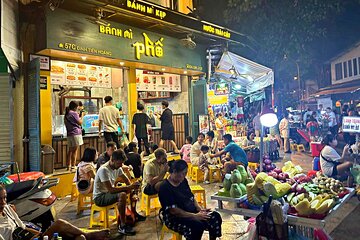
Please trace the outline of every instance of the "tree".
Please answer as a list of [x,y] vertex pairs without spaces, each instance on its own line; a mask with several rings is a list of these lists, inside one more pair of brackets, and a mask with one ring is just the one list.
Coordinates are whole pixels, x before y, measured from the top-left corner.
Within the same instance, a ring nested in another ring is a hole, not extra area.
[[[315,73],[319,67],[317,66],[327,59],[319,59],[319,53],[322,46],[321,42],[326,39],[329,27],[336,19],[349,5],[354,4],[359,5],[360,1],[342,0],[237,0],[228,0],[225,12],[225,18],[229,26],[249,36],[252,42],[249,48],[236,49],[243,55],[274,69],[280,81],[278,82],[281,86],[296,74],[296,66],[294,60],[299,64],[301,71],[301,75],[302,79]],[[284,61],[284,54],[286,54],[290,60]]]

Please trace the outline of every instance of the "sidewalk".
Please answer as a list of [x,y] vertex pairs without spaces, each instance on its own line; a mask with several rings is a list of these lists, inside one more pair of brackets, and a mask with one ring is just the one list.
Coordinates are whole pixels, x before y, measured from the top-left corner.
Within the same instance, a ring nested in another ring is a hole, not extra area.
[[[332,219],[327,224],[325,229],[331,236],[335,240],[352,240],[358,238],[355,236],[360,236],[360,229],[357,225],[360,221],[360,203],[356,198],[352,198],[341,210],[334,214]],[[149,240],[160,239],[161,223],[157,215],[155,217],[155,212],[152,212],[145,222],[137,223],[135,229],[137,233],[135,236],[128,237],[120,236],[117,232],[114,224],[111,233],[112,239],[129,239],[140,240],[147,239]],[[58,217],[64,219],[81,228],[88,228],[89,222],[90,211],[85,211],[79,216],[76,215],[77,201],[70,202],[70,197],[65,198],[57,201],[56,206]],[[221,213],[223,220],[222,228],[223,230],[223,235],[222,240],[236,239],[242,236],[246,230],[247,226],[247,222],[243,220],[243,216],[226,214]],[[280,154],[281,159],[274,162],[278,167],[282,167],[285,161],[291,160],[296,165],[300,165],[305,172],[312,169],[312,156],[308,153],[299,153],[295,152],[292,154]],[[206,191],[208,207],[215,209],[217,202],[210,199],[210,196],[219,190],[220,182],[208,185],[200,184]],[[171,239],[171,234],[165,235],[165,239]],[[203,239],[208,239],[208,235],[204,234]],[[189,184],[195,184],[190,179]]]

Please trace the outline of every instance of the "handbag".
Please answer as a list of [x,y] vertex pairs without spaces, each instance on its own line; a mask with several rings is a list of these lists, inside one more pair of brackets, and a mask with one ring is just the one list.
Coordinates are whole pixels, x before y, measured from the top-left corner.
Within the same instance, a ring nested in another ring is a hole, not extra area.
[[9,215],[9,214],[4,211],[7,216],[15,223],[16,227],[17,228],[13,231],[12,236],[13,240],[28,240],[32,239],[35,235],[35,234],[26,229],[24,229],[20,227],[19,226],[14,218]]
[[[79,181],[77,181],[77,186],[78,190],[82,192],[88,190],[88,189],[90,186],[90,180],[83,179]],[[79,180],[79,166],[77,169],[77,178],[75,179]]]

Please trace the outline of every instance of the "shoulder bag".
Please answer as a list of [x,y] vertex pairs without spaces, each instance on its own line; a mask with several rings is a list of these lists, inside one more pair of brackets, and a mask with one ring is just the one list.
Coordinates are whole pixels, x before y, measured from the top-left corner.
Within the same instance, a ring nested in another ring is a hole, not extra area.
[[18,225],[15,219],[9,215],[9,214],[5,212],[6,215],[15,223],[16,227],[12,234],[12,239],[15,240],[28,240],[32,239],[35,235],[35,234],[26,229],[24,229],[19,226]]

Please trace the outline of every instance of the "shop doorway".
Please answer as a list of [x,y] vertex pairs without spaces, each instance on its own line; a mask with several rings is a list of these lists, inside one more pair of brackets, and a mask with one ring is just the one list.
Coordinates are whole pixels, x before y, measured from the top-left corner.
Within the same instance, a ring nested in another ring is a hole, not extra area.
[[190,127],[192,130],[191,134],[195,140],[199,132],[199,120],[198,116],[200,115],[207,114],[207,105],[208,107],[207,98],[207,84],[205,79],[199,79],[201,80],[191,82],[191,89],[190,93],[191,103],[190,109],[191,109],[190,123]]

